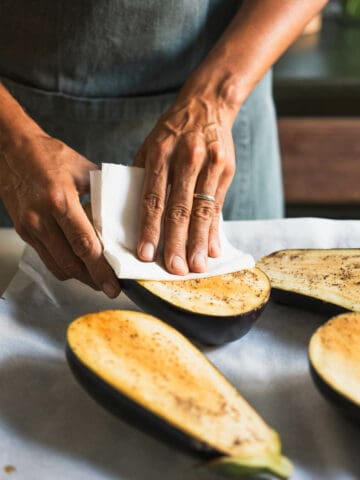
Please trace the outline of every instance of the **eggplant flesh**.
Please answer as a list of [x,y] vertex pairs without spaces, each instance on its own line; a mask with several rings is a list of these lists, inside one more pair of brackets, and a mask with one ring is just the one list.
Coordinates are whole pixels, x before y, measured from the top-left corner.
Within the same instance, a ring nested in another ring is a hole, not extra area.
[[329,312],[335,315],[346,311],[360,311],[360,249],[296,249],[291,250],[283,250],[270,254],[257,262],[257,267],[264,271],[270,280],[272,289],[272,298],[279,302],[311,309]]
[[255,268],[219,276],[192,280],[167,281],[133,280],[124,279],[120,280],[121,287],[127,296],[146,312],[154,315],[169,323],[187,335],[202,342],[210,344],[222,344],[236,339],[248,332],[265,307],[270,295],[270,284],[266,274]]
[[220,453],[206,443],[194,440],[179,430],[141,406],[137,403],[111,386],[81,362],[68,345],[66,351],[67,360],[71,370],[77,380],[96,402],[114,415],[118,417],[140,430],[150,435],[156,435],[162,441],[167,443],[170,442],[172,446],[190,454],[197,453],[201,458],[208,459],[218,457]]
[[309,350],[310,371],[315,382],[322,394],[340,409],[344,414],[360,420],[360,313],[352,313],[348,312],[331,319],[314,333],[310,341]]
[[110,411],[140,429],[202,458],[216,458],[216,468],[226,463],[225,471],[229,469],[229,463],[236,464],[238,475],[269,472],[280,478],[287,478],[291,468],[289,461],[281,455],[281,446],[278,436],[197,348],[176,330],[157,319],[141,312],[121,311],[106,311],[83,316],[71,323],[67,335],[67,358],[72,371],[81,384],[94,399]]

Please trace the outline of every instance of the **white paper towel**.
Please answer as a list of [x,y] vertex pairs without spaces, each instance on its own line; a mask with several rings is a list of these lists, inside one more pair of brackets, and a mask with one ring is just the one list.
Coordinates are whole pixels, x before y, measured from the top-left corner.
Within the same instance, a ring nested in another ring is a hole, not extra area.
[[222,220],[220,227],[221,256],[217,258],[209,258],[207,271],[201,274],[193,273],[181,277],[171,274],[165,270],[160,259],[153,262],[141,262],[136,255],[136,248],[138,235],[141,195],[145,169],[111,164],[103,164],[101,171],[91,172],[91,200],[94,225],[102,240],[105,256],[119,278],[166,280],[174,280],[207,277],[228,273],[255,266],[251,255],[245,253],[233,247],[227,239],[223,229]]

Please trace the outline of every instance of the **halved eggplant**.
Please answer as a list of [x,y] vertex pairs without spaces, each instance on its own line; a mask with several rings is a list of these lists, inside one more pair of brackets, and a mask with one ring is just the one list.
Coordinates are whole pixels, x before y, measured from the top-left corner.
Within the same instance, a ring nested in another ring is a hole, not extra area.
[[291,464],[282,454],[278,434],[270,428],[236,390],[206,358],[203,354],[180,333],[165,323],[145,313],[129,311],[104,311],[79,317],[69,326],[67,334],[67,359],[74,374],[85,389],[104,407],[140,429],[181,449],[208,459],[213,459],[211,465],[218,469],[239,475],[251,475],[267,472],[281,478],[288,478],[291,472]]
[[325,397],[341,409],[343,413],[360,421],[360,313],[345,313],[331,319],[314,333],[309,343],[309,353],[310,371],[315,382]]
[[305,249],[301,250],[281,250],[265,257],[257,262],[257,267],[266,273],[270,280],[272,289],[272,298],[280,302],[317,310],[327,311],[335,314],[347,311],[360,311],[360,249]]
[[169,323],[184,333],[199,341],[210,344],[222,344],[236,339],[246,334],[265,307],[270,295],[270,283],[265,274],[258,269],[254,268],[218,276],[192,280],[161,281],[120,279],[120,283],[125,294],[146,312],[154,315]]

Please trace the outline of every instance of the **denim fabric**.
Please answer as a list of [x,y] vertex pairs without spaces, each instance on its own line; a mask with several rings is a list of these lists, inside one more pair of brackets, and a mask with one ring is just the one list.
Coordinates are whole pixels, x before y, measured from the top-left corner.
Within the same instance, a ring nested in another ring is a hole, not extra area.
[[54,92],[83,97],[113,97],[156,93],[177,89],[200,62],[228,24],[242,2],[238,0],[17,0],[0,0],[0,74],[30,86]]
[[[119,0],[108,2],[91,0],[72,2],[65,0],[57,2],[39,1],[4,0],[0,5],[0,79],[25,109],[49,134],[59,138],[96,163],[107,162],[131,164],[135,153],[161,114],[175,98],[177,89],[203,57],[223,30],[238,7],[239,2],[222,0],[173,1],[164,3],[159,1],[146,2]],[[233,128],[237,165],[236,175],[227,196],[223,212],[225,219],[279,218],[283,213],[281,172],[274,109],[271,92],[271,74],[268,73],[245,102],[237,118]],[[4,210],[0,205],[0,224],[8,224]],[[8,37],[18,26],[18,31],[10,43]]]

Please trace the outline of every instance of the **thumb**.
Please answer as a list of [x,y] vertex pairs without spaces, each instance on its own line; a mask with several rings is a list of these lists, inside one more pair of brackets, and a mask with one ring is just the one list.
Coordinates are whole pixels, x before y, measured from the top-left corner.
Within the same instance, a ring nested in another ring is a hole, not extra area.
[[74,182],[77,190],[80,195],[90,194],[90,172],[99,170],[100,168],[98,165],[90,161],[83,157],[82,156],[80,160],[80,164],[74,172]]

